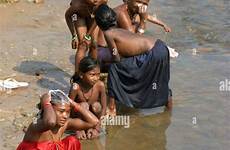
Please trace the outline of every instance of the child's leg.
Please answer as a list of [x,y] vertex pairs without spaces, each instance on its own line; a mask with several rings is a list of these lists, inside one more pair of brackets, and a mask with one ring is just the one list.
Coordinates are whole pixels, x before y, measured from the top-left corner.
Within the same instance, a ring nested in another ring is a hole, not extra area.
[[76,23],[76,26],[75,26],[77,33],[79,36],[78,38],[79,42],[78,49],[75,56],[75,73],[78,73],[78,69],[80,69],[78,67],[81,60],[82,59],[83,59],[86,53],[87,49],[87,43],[81,41],[85,40],[84,39],[84,35],[85,36],[87,32],[87,28],[85,19],[79,18]]
[[[76,131],[76,137],[80,140],[86,140],[87,138],[86,132],[83,130],[79,130],[81,131]],[[85,109],[89,110],[89,106],[87,102],[82,102],[80,103],[81,107],[83,107]]]
[[95,103],[91,104],[91,109],[94,114],[98,117],[100,117],[100,115],[102,111],[102,107],[100,103],[98,102],[93,102]]
[[112,116],[116,116],[116,106],[114,97],[109,97],[109,107],[108,105],[109,109],[107,110],[107,114]]
[[88,110],[89,110],[89,104],[86,102],[82,102],[80,103],[81,107],[82,107]]
[[99,29],[100,28],[96,27],[92,34],[92,40],[91,41],[89,54],[93,59],[97,59],[97,43],[99,31]]
[[168,101],[166,105],[166,108],[170,111],[171,111],[173,106],[172,97],[172,90],[170,89],[169,88]]

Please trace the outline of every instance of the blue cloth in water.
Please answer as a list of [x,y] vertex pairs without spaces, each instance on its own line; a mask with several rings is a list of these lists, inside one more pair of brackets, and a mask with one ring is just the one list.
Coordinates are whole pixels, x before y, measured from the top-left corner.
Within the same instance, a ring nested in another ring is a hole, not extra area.
[[108,79],[108,88],[109,96],[114,97],[116,101],[117,101],[129,107],[140,108],[152,108],[162,106],[167,104],[169,92],[170,92],[168,84],[170,77],[170,60],[168,48],[164,42],[158,39],[155,43],[154,47],[149,51],[145,53],[140,55],[127,58],[123,58],[119,63],[114,63],[110,65]]

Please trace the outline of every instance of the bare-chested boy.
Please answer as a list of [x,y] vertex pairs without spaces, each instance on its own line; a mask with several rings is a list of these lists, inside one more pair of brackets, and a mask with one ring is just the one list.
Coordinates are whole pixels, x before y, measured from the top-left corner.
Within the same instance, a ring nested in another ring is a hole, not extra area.
[[89,53],[93,58],[97,59],[97,53],[95,43],[92,41],[97,40],[98,33],[98,29],[96,27],[94,16],[94,11],[100,4],[105,3],[108,1],[106,0],[72,0],[70,4],[70,6],[67,10],[65,14],[66,22],[70,31],[72,35],[72,48],[74,49],[78,48],[75,58],[75,72],[78,72],[78,65],[80,61],[85,55],[89,47],[90,49]]
[[125,3],[114,8],[115,13],[116,11],[117,17],[118,27],[129,30],[130,31],[136,33],[143,33],[143,29],[144,31],[146,21],[149,21],[162,27],[163,27],[166,32],[171,32],[171,29],[163,22],[155,17],[151,15],[147,12],[147,8],[149,3],[149,0],[127,0]]

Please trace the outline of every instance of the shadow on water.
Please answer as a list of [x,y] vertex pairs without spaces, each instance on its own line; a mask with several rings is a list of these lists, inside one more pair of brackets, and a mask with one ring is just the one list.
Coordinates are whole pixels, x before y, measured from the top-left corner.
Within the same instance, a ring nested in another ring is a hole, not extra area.
[[43,88],[50,89],[60,89],[65,90],[68,88],[69,84],[68,79],[66,82],[65,78],[70,79],[71,76],[58,67],[54,65],[47,62],[39,61],[22,61],[21,64],[14,68],[14,70],[23,73],[33,76],[37,76],[39,80],[37,82],[38,85]]

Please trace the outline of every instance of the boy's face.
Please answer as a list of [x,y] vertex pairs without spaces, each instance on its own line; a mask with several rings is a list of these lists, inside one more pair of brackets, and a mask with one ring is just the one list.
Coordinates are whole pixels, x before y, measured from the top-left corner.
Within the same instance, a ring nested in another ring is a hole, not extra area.
[[53,105],[54,110],[56,114],[56,120],[57,118],[56,122],[59,127],[60,127],[64,126],[66,122],[69,117],[70,113],[70,108],[71,110],[70,104],[66,103],[61,103],[63,104],[57,103]]
[[89,71],[83,74],[82,79],[82,80],[92,86],[100,79],[100,69],[98,65],[97,67],[96,67]]
[[144,10],[140,10],[144,8],[147,9],[149,2],[149,0],[129,0],[128,4],[130,7],[131,8],[132,8],[135,13],[137,13],[141,11],[142,11]]
[[94,6],[99,6],[97,5],[103,4],[101,3],[105,1],[103,0],[86,0],[87,3]]

